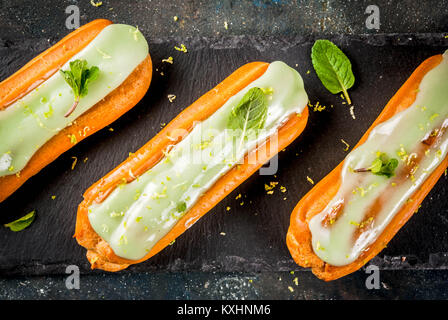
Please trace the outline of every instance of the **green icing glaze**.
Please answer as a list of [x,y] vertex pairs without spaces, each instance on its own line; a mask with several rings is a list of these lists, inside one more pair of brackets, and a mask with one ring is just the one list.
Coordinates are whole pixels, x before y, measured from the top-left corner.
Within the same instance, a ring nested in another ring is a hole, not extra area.
[[[105,97],[122,83],[145,58],[148,53],[148,45],[144,37],[136,28],[127,25],[113,24],[103,29],[84,49],[74,56],[71,60],[84,59],[88,62],[88,66],[99,66],[100,74],[97,80],[89,84],[87,96],[83,97],[74,113],[66,119],[64,115],[73,104],[74,96],[71,88],[65,81],[58,71],[42,84],[28,94],[0,112],[0,177],[16,173],[23,169],[36,151],[44,144],[78,117]],[[68,61],[61,69],[68,70]]]
[[[230,99],[208,119],[195,125],[192,131],[188,134],[166,154],[165,158],[133,182],[119,186],[100,204],[93,203],[89,208],[89,220],[94,229],[112,248],[118,256],[134,260],[144,257],[159,240],[170,231],[179,220],[217,180],[243,159],[244,155],[275,133],[280,126],[294,113],[301,113],[308,100],[303,84],[303,80],[297,72],[282,62],[272,62],[263,75]],[[251,136],[243,141],[242,147],[239,147],[241,139],[231,136],[226,128],[230,112],[249,89],[254,87],[273,88],[272,94],[268,94],[268,112],[263,130],[256,136]],[[197,217],[192,217],[185,223],[188,229]]]
[[[441,63],[425,75],[420,85],[416,100],[409,108],[397,114],[387,121],[374,128],[365,143],[350,153],[345,160],[341,175],[342,183],[339,191],[325,209],[310,220],[309,225],[312,235],[312,243],[314,251],[323,261],[335,266],[341,266],[346,265],[356,260],[365,249],[376,240],[395,215],[412,196],[447,155],[448,142],[447,133],[443,134],[439,143],[428,149],[414,174],[406,178],[393,177],[389,179],[384,176],[378,176],[367,172],[361,173],[355,173],[352,169],[369,167],[377,156],[377,152],[386,152],[389,156],[399,160],[398,172],[408,165],[414,156],[415,151],[422,147],[424,138],[436,129],[441,128],[448,117],[448,50]],[[329,227],[323,227],[322,221],[328,212],[346,195],[342,215]],[[381,208],[377,216],[371,219],[366,216],[368,210],[381,195]],[[355,232],[361,230],[360,237],[354,237]],[[369,224],[369,228],[364,227]]]

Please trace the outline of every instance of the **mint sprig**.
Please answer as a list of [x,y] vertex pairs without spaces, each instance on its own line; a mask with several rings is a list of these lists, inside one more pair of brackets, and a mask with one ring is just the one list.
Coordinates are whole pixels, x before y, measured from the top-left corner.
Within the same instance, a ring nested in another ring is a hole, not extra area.
[[371,172],[371,173],[376,175],[385,176],[388,178],[390,178],[395,175],[395,170],[398,166],[399,163],[397,159],[393,158],[389,158],[386,153],[380,153],[376,159],[372,162],[371,166],[367,168],[363,168],[355,169],[354,172]]
[[69,65],[71,70],[60,70],[60,72],[64,78],[64,79],[72,89],[74,94],[74,102],[72,106],[64,116],[67,117],[71,115],[76,108],[81,98],[88,94],[88,84],[93,81],[97,79],[99,75],[99,68],[95,66],[88,68],[87,65],[87,61],[83,59],[76,59],[78,60],[71,61]]

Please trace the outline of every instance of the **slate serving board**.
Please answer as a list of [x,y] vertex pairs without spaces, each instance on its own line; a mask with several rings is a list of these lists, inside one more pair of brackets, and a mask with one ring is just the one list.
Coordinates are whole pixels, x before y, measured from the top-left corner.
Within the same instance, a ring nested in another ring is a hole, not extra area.
[[[310,50],[315,39],[311,37],[277,37],[273,38],[242,36],[212,38],[148,39],[154,66],[154,77],[149,91],[140,103],[110,126],[114,131],[104,129],[71,149],[29,181],[11,197],[0,204],[0,220],[2,224],[20,217],[33,210],[37,210],[37,218],[29,229],[15,234],[4,227],[0,228],[0,275],[39,275],[63,273],[67,265],[76,264],[86,273],[102,271],[90,271],[84,251],[73,238],[77,206],[82,201],[82,193],[92,184],[127,158],[129,152],[134,152],[159,131],[163,123],[167,123],[182,110],[240,66],[247,62],[283,60],[302,74],[311,104],[319,103],[328,107],[319,113],[310,109],[308,125],[303,134],[279,155],[279,170],[275,177],[255,174],[167,248],[147,262],[131,267],[126,272],[134,272],[164,270],[175,271],[274,271],[303,270],[293,262],[286,247],[285,238],[292,208],[313,187],[307,180],[307,175],[317,182],[335,167],[346,155],[342,138],[353,147],[400,86],[423,60],[448,48],[448,41],[442,34],[398,35],[337,36],[327,37],[342,48],[352,61],[356,82],[350,93],[354,105],[355,121],[341,98],[326,91],[313,71],[310,59]],[[386,269],[448,269],[448,180],[443,176],[423,203],[420,210],[372,263]],[[50,45],[46,40],[8,41],[0,40],[0,80],[4,79],[30,59]],[[280,182],[273,195],[267,195],[263,185],[272,181]],[[184,42],[188,49],[188,53],[175,52],[174,46]],[[175,63],[170,65],[160,61],[172,55]],[[78,157],[78,165],[71,171],[73,157]],[[167,94],[175,94],[177,98],[170,104]],[[280,192],[280,185],[286,187],[286,193]],[[243,199],[235,199],[239,193]]]

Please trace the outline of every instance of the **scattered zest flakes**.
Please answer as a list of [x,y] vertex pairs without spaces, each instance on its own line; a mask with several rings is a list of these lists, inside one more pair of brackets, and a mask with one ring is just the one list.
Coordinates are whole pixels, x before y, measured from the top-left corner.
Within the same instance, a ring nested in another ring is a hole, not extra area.
[[127,238],[124,234],[120,237],[119,242],[118,244],[121,245],[124,243],[125,245],[129,243],[128,242]]
[[398,152],[397,150],[397,154],[403,162],[406,162],[408,158],[408,156],[409,156],[404,148],[403,144],[400,144],[400,148]]
[[178,16],[174,16],[173,19],[176,23],[178,20]]
[[231,209],[231,207],[227,206],[226,209],[226,211],[230,211]]
[[173,57],[171,56],[166,59],[163,59],[162,62],[166,63],[173,64]]
[[46,112],[44,112],[44,116],[46,119],[50,118],[53,114],[53,109],[51,105],[49,105],[49,110]]
[[350,146],[347,142],[342,139],[341,138],[341,142],[345,145],[344,151],[348,151],[350,147]]
[[314,181],[308,176],[307,177],[307,181],[314,185]]
[[430,115],[432,116],[428,119],[431,121],[432,121],[440,115],[437,113],[432,114],[434,115]]
[[319,250],[320,250],[324,251],[325,249],[321,246],[320,241],[317,241],[316,245],[316,249]]
[[293,280],[294,283],[297,287],[298,285],[298,279],[296,276]]
[[[272,191],[278,184],[278,182],[271,181],[268,186],[266,183],[264,186],[264,187],[268,194],[273,194],[273,191]],[[270,191],[272,192],[269,192]]]
[[71,165],[71,170],[75,170],[74,169],[77,163],[78,159],[77,157],[71,157],[73,160],[72,167]]
[[283,193],[287,192],[286,191],[286,187],[282,186],[280,186],[280,191]]
[[168,94],[167,99],[168,97],[169,102],[171,103],[176,99],[176,95],[172,94]]
[[185,53],[189,52],[188,51],[185,45],[183,44],[181,44],[180,48],[176,46],[174,48],[175,50]]
[[228,29],[228,22],[226,21],[224,21],[224,27],[227,31]]
[[221,236],[225,236],[227,234],[225,232],[221,232],[220,234]]
[[294,289],[290,286],[288,286],[288,290],[291,292],[294,292]]
[[71,143],[75,145],[77,143],[77,139],[75,135],[73,134],[69,135],[68,134],[68,138],[69,138]]
[[326,109],[326,106],[322,105],[321,106],[319,101],[317,101],[315,105],[312,105],[310,101],[308,103],[310,107],[313,107],[313,111],[316,112],[316,111],[320,112]]
[[114,129],[111,127],[107,129],[111,132],[114,132]]
[[364,197],[366,193],[365,189],[362,187],[356,187],[352,192],[353,194],[357,194],[359,190],[359,192],[361,197]]
[[356,223],[355,221],[350,221],[350,224],[354,225],[361,229],[362,228],[363,228],[368,224],[369,224],[373,221],[373,217],[370,217],[364,221],[360,223]]
[[54,196],[53,194],[51,197],[52,200],[55,200],[56,198],[55,194]]
[[274,89],[272,87],[269,87],[265,88],[261,88],[261,89],[265,95],[272,95],[274,93]]
[[88,132],[89,130],[90,132],[90,127],[86,126],[85,128],[84,126],[82,133],[81,132],[81,131],[78,132],[80,136],[81,134],[83,137],[87,137],[86,136]]
[[110,218],[111,216],[112,218],[117,217],[124,216],[124,212],[117,213],[115,212],[111,212],[110,214]]
[[96,1],[92,0],[90,2],[92,6],[97,7],[99,7],[103,4],[102,1],[94,2]]
[[240,194],[238,194],[235,199],[237,200],[241,198],[243,196]]

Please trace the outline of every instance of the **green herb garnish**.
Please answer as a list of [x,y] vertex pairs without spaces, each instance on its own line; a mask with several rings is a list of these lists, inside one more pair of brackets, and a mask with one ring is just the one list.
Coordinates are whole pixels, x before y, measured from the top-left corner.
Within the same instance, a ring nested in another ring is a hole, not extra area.
[[352,70],[351,62],[343,52],[334,44],[328,40],[317,40],[312,47],[311,57],[313,66],[319,78],[323,84],[331,93],[336,94],[342,91],[348,103],[351,104],[351,101],[347,91],[349,89],[353,86],[355,79]]
[[72,106],[69,110],[63,117],[68,117],[76,108],[79,102],[80,98],[85,96],[88,92],[88,83],[97,79],[99,74],[99,68],[95,66],[90,67],[92,68],[87,68],[87,61],[82,59],[78,59],[70,62],[70,70],[60,70],[60,72],[66,81],[72,89],[74,94],[75,100]]
[[35,217],[35,211],[32,211],[26,215],[12,222],[6,224],[3,226],[10,228],[10,230],[16,232],[24,230],[26,228],[34,221]]
[[385,176],[389,178],[395,175],[395,172],[394,172],[397,167],[399,163],[397,159],[393,158],[389,158],[386,153],[380,153],[376,159],[372,162],[371,166],[367,168],[363,168],[355,169],[354,172],[370,172],[376,175],[380,175]]
[[176,211],[181,213],[185,211],[187,207],[186,203],[185,201],[181,201],[177,203],[176,207]]
[[240,148],[244,140],[252,130],[262,129],[265,123],[268,109],[268,101],[265,94],[262,89],[255,87],[249,90],[243,97],[239,103],[232,110],[229,117],[227,125],[228,129],[242,130],[239,148]]

